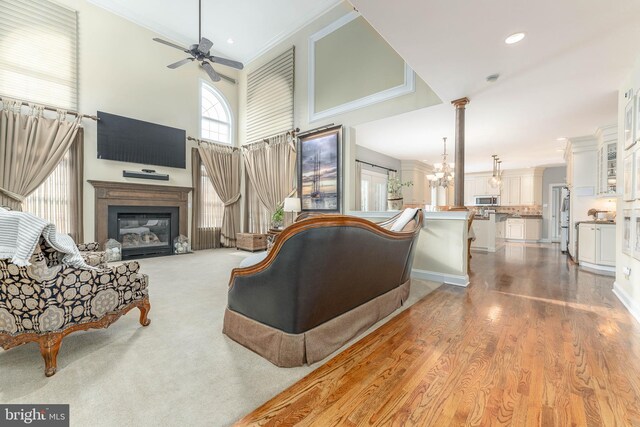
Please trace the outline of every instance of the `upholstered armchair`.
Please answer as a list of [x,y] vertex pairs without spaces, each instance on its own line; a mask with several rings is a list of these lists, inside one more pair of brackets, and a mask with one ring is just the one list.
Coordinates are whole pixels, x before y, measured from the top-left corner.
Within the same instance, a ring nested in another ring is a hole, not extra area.
[[85,262],[89,265],[93,267],[107,267],[107,259],[106,252],[100,250],[100,244],[97,242],[88,242],[90,243],[76,244]]
[[139,264],[135,262],[125,263],[111,268],[81,269],[60,263],[58,253],[41,240],[27,268],[18,266],[7,259],[0,259],[0,346],[6,350],[30,342],[37,342],[45,362],[45,376],[55,375],[57,367],[57,355],[63,338],[72,332],[94,328],[105,328],[135,307],[140,308],[140,325],[147,326],[150,322],[147,316],[150,306],[147,289],[148,277],[139,273]]

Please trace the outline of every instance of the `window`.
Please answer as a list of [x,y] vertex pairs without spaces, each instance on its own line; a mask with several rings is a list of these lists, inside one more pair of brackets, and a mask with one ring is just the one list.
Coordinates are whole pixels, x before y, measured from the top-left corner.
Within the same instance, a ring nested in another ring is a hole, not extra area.
[[72,233],[74,232],[70,214],[72,194],[74,190],[72,183],[74,182],[71,167],[71,150],[69,150],[60,163],[48,178],[30,195],[25,200],[22,207],[24,211],[29,212],[42,218],[56,225],[57,231],[61,233]]
[[198,223],[199,228],[210,228],[221,227],[223,218],[224,206],[213,186],[207,173],[205,167],[201,163],[201,169],[200,173],[201,179],[201,190],[199,224]]
[[0,94],[19,99],[70,109],[76,109],[78,96],[77,67],[77,13],[47,0],[2,0],[0,4]]
[[231,115],[228,103],[224,97],[218,90],[203,81],[201,87],[201,137],[205,139],[217,142],[231,144],[232,142],[232,136]]
[[385,174],[363,169],[361,173],[361,207],[362,211],[387,211],[387,184],[388,176]]
[[[0,94],[25,101],[29,101],[66,109],[77,109],[78,95],[77,62],[77,12],[46,0],[1,0],[0,5]],[[52,173],[23,203],[23,209],[56,224],[58,231],[65,233],[73,233],[78,231],[78,224],[73,224],[72,208],[77,191],[74,162],[81,160],[73,158],[74,154],[71,149]],[[38,49],[34,58],[34,47]]]

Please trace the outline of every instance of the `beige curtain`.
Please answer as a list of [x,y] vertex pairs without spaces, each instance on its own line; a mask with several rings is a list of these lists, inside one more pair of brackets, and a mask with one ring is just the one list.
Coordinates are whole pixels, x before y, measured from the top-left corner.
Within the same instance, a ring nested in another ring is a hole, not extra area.
[[3,100],[3,109],[0,116],[0,205],[6,205],[15,210],[21,210],[24,199],[42,184],[58,165],[73,143],[80,125],[81,116],[72,121],[66,121],[66,114],[61,111],[57,119],[49,119],[42,116],[43,108],[39,106],[32,106],[28,114],[20,113],[21,104],[18,102]]
[[245,190],[244,194],[245,204],[244,214],[245,214],[244,228],[245,232],[250,233],[266,234],[271,225],[271,216],[272,216],[257,196],[257,193],[247,174],[245,168]]
[[356,160],[355,165],[355,177],[354,179],[355,183],[355,187],[354,191],[355,195],[355,210],[358,211],[362,210],[362,192],[361,188],[362,184],[362,163]]
[[236,235],[239,231],[240,221],[240,204],[238,203],[241,196],[240,191],[241,176],[240,167],[240,154],[238,150],[230,147],[209,143],[201,143],[198,148],[199,154],[215,190],[224,204],[224,212],[221,230],[221,242],[223,246],[228,247],[235,246],[236,240]]
[[70,183],[71,187],[70,202],[70,236],[78,243],[84,243],[84,236],[83,231],[84,227],[83,220],[83,194],[84,172],[84,128],[79,128],[74,142],[70,150]]
[[[216,248],[220,247],[220,225],[224,213],[217,210],[224,211],[224,207],[218,199],[213,203],[209,200],[210,192],[206,191],[205,185],[211,187],[211,184],[208,175],[203,176],[202,169],[202,164],[199,153],[198,148],[192,148],[192,180],[193,184],[192,201],[192,236],[191,243],[192,249],[197,250]],[[217,198],[217,194],[211,194]]]
[[275,212],[284,199],[292,193],[295,187],[296,167],[296,155],[295,146],[289,134],[285,133],[271,138],[266,142],[262,142],[243,147],[243,155],[246,172],[258,198],[271,214]]

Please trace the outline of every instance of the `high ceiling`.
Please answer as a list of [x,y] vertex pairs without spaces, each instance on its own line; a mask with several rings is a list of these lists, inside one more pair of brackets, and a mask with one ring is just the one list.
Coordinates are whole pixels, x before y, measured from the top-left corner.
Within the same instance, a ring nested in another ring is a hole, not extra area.
[[[453,151],[455,112],[449,101],[465,96],[472,100],[467,109],[467,171],[478,171],[491,169],[491,154],[499,154],[506,169],[561,164],[563,143],[558,138],[593,134],[597,127],[616,123],[618,87],[640,53],[640,0],[538,0],[447,1],[425,0],[349,0],[443,101],[443,104],[358,126],[358,144],[401,159],[425,160],[430,163],[439,161],[443,136],[449,136],[449,151]],[[203,35],[214,42],[214,51],[229,58],[249,62],[342,0],[203,0]],[[196,43],[198,1],[145,0],[88,0],[183,45]],[[522,31],[527,37],[518,44],[508,45],[503,42],[508,35]],[[489,84],[484,78],[495,73],[501,74],[497,82]]]
[[[492,153],[499,154],[506,169],[562,163],[560,138],[593,134],[598,127],[617,123],[617,89],[640,53],[640,3],[636,0],[617,0],[610,2],[599,0],[505,0],[479,1],[457,0],[440,1],[430,0],[351,0],[361,13],[445,103],[441,105],[358,126],[358,144],[400,158],[437,162],[442,151],[442,136],[449,136],[449,151],[453,150],[455,112],[449,101],[465,96],[472,100],[467,108],[467,171],[490,170]],[[503,42],[509,34],[525,31],[527,37],[518,44],[508,45]],[[495,72],[501,75],[497,82],[489,83],[484,79]]]
[[[304,26],[319,15],[342,1],[340,0],[271,0],[267,1],[249,0],[202,0],[202,36],[211,40],[214,44],[213,51],[233,59],[248,63],[286,37]],[[198,42],[198,0],[88,0],[88,1],[158,33],[173,41],[186,46]],[[231,37],[233,44],[227,42]]]

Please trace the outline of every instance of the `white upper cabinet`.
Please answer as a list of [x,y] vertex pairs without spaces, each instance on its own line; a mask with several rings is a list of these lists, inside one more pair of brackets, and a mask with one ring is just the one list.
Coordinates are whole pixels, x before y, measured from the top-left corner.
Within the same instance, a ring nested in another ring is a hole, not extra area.
[[500,205],[505,206],[532,205],[542,205],[542,169],[533,168],[531,169],[514,170],[504,171],[503,173],[501,186],[494,188],[489,184],[489,179],[493,176],[489,173],[481,174],[471,174],[465,176],[465,201],[467,205],[473,205],[475,201],[474,196],[500,195]]

